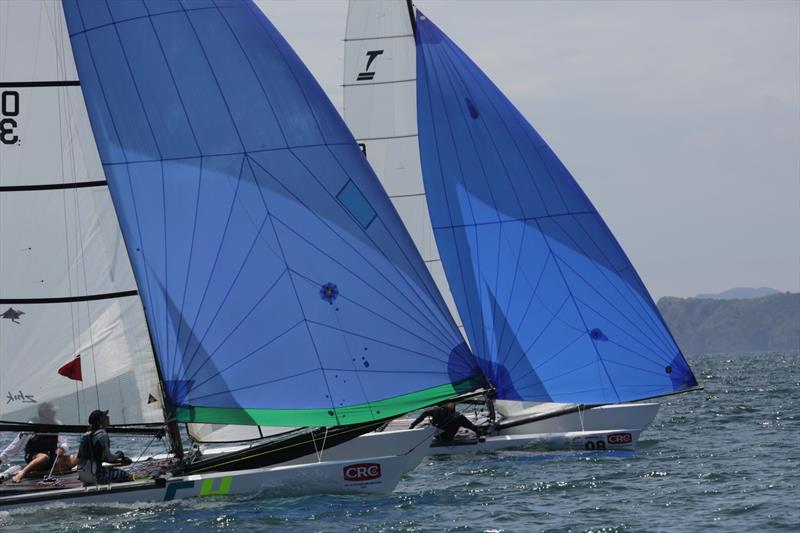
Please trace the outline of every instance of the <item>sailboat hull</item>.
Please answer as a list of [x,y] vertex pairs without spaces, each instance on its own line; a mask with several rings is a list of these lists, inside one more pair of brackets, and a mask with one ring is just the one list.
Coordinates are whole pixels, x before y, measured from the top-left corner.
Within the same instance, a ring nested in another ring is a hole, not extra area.
[[[631,403],[604,405],[583,410],[575,410],[554,416],[542,417],[542,411],[535,408],[514,410],[512,414],[503,419],[503,423],[498,433],[502,435],[514,435],[577,432],[607,432],[616,428],[626,428],[641,432],[651,424],[659,410],[660,404],[652,403]],[[532,418],[531,422],[525,422],[525,418]]]
[[[0,510],[4,510],[52,504],[85,505],[108,503],[159,502],[185,498],[253,494],[276,497],[299,496],[313,494],[378,494],[391,492],[396,486],[406,469],[411,458],[407,456],[385,456],[360,459],[356,461],[335,461],[301,465],[283,466],[237,471],[181,476],[158,480],[138,481],[84,488],[48,489],[26,494],[11,495],[0,498]],[[425,454],[425,446],[415,454],[418,463]]]
[[634,449],[639,438],[640,431],[636,430],[625,429],[608,431],[585,431],[550,433],[522,434],[494,434],[486,437],[462,436],[446,443],[433,443],[428,450],[429,455],[449,455],[483,453],[491,453],[506,450],[571,451],[630,451]]

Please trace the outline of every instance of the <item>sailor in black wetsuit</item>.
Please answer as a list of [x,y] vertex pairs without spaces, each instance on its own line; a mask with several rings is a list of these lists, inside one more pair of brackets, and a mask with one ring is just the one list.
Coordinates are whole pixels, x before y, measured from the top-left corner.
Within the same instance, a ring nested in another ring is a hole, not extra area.
[[[18,483],[30,473],[37,471],[48,471],[57,464],[56,472],[61,473],[69,471],[77,464],[77,457],[67,454],[69,447],[67,441],[60,434],[54,433],[32,432],[21,432],[0,454],[0,464],[7,462],[9,458],[16,456],[19,452],[24,450],[26,466],[19,471],[13,478],[14,482]],[[55,418],[55,408],[50,402],[39,404],[38,415],[31,423],[56,425],[60,423]]]
[[481,429],[468,420],[464,415],[456,412],[454,403],[450,402],[443,406],[439,406],[425,411],[409,425],[411,430],[427,417],[431,417],[431,424],[437,428],[443,431],[434,438],[440,442],[444,442],[451,441],[455,436],[461,427],[466,427],[478,435],[482,434]]

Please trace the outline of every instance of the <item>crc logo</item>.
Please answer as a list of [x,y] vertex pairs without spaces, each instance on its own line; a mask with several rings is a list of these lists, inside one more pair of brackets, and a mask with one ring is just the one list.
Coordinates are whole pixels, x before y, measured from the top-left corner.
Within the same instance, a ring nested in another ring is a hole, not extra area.
[[623,432],[625,433],[615,433],[608,435],[607,439],[609,444],[616,445],[623,444],[627,444],[632,442],[632,437],[631,433]]
[[356,464],[345,466],[343,469],[344,479],[348,481],[366,481],[376,479],[381,477],[381,468],[380,464],[374,463],[365,463],[361,464]]

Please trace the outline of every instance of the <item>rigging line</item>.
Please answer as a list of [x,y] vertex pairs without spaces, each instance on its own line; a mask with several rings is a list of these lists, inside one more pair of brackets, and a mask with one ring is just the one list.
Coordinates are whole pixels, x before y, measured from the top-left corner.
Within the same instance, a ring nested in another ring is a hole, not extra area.
[[[126,152],[122,150],[130,195],[133,208],[133,221],[135,225],[141,252],[144,258],[144,245],[142,241],[142,231],[135,197]],[[92,49],[91,40],[84,34],[84,39],[88,56],[90,60],[100,94],[107,109],[111,109],[109,102]],[[146,270],[145,271],[140,266],[137,286],[141,284],[141,279],[145,280],[147,301],[153,302],[150,280]],[[147,313],[145,313],[146,324],[148,333],[151,340],[151,347],[156,351],[152,341],[155,326],[147,318]],[[116,139],[120,139],[119,130],[113,116],[109,113],[108,117]],[[109,186],[112,202],[114,201],[114,197],[122,194],[121,190],[115,191],[116,187]],[[83,28],[85,23],[80,4],[77,4],[77,9]],[[125,244],[130,261],[130,250],[133,246],[126,240]],[[160,372],[157,352],[154,358],[157,372]],[[104,164],[104,171],[107,177],[106,165]],[[143,302],[146,298],[140,294]],[[137,268],[133,265],[134,274]]]
[[[379,278],[381,278],[400,294],[404,300],[412,306],[416,307],[414,304],[398,286],[392,280],[387,277],[386,273],[375,265],[347,240],[336,232],[329,222],[320,215],[308,207],[304,201],[300,198],[287,186],[279,180],[255,159],[249,158],[248,162],[255,165],[262,170],[273,180],[286,190],[293,198],[309,210],[309,214],[318,220],[327,228],[353,252],[360,258],[378,274]],[[342,263],[318,248],[305,238],[304,240],[332,259],[340,266],[358,278],[367,286],[380,294],[380,292],[362,277],[358,276]],[[391,302],[397,309],[410,317],[412,321],[417,321],[417,317],[402,308],[393,302]],[[439,331],[439,340],[446,341],[447,330]],[[295,229],[276,218],[293,233],[303,238]],[[374,241],[370,235],[363,233],[378,250],[381,251],[380,247]],[[326,192],[324,186],[308,168],[304,167]],[[334,200],[332,195],[328,192],[329,199],[339,206],[338,202]],[[414,288],[407,282],[406,284],[413,292]],[[420,324],[425,331],[429,331],[424,325]],[[389,259],[386,255],[382,254],[384,258]]]
[[22,185],[0,186],[0,192],[17,192],[40,191],[50,190],[73,189],[107,186],[107,181],[103,180],[96,180],[94,181],[70,182],[34,185]]
[[[253,355],[263,350],[276,341],[289,333],[302,323],[302,320],[296,322],[273,337],[263,344],[252,350],[248,353],[219,370],[202,381],[192,385],[192,389],[196,390],[209,381],[221,375],[240,363],[251,357]],[[190,378],[186,381],[193,381],[197,376],[202,368],[225,341],[224,339],[215,350],[209,353],[209,359],[197,368]],[[280,380],[274,380],[266,383],[269,383]]]
[[346,38],[342,40],[345,42],[351,42],[372,40],[394,39],[399,38],[414,37],[413,33],[411,34],[405,34],[382,36],[368,37]]
[[[439,171],[439,178],[442,190],[446,191],[446,185],[444,181],[444,170],[440,155],[439,136],[434,118],[433,101],[430,84],[426,77],[422,77],[423,87],[427,96],[429,120],[433,133],[433,141],[435,149],[435,158]],[[465,324],[465,331],[469,331],[469,336],[474,336],[477,329],[473,327],[474,317],[470,300],[466,295],[462,298],[467,308],[467,320],[464,320],[464,314],[459,311],[462,323]],[[422,63],[424,71],[426,65],[425,50],[421,45],[416,45],[416,52],[417,61]],[[442,195],[447,212],[447,216],[452,227],[453,221],[453,216],[447,192]],[[462,289],[466,287],[465,274],[460,260],[456,261]],[[417,110],[418,122],[421,122],[421,113],[418,106]],[[422,171],[423,183],[434,178],[425,179],[425,171]],[[448,279],[448,284],[455,301],[455,295],[452,290],[452,285]],[[433,212],[431,218],[432,229],[436,235],[436,229],[433,225]],[[455,241],[455,231],[450,227],[453,241]],[[420,143],[420,156],[422,156],[422,143]],[[477,350],[478,346],[473,346],[472,350]],[[485,338],[484,342],[481,347],[485,346]],[[459,253],[456,246],[456,253]],[[420,92],[418,84],[418,92]],[[456,307],[458,307],[456,299]]]
[[[207,278],[205,284],[202,295],[198,304],[196,313],[194,317],[190,331],[194,331],[203,308],[213,276],[214,276],[221,256],[223,245],[226,240],[239,191],[246,158],[242,156],[239,172],[236,181],[236,185],[231,198],[225,223],[222,233],[219,239],[219,244]],[[184,353],[184,358],[184,368],[190,368],[191,364],[201,345],[202,339],[198,344],[190,357],[187,361]],[[188,349],[191,336],[187,337],[187,343],[183,348],[184,352]],[[174,356],[177,364],[177,352]],[[203,337],[208,333],[207,329]]]
[[427,193],[423,192],[420,192],[422,193],[405,194],[399,195],[389,195],[389,199],[393,200],[397,198],[421,197],[425,197]]
[[385,140],[391,140],[407,138],[413,138],[418,137],[418,133],[411,133],[413,134],[396,135],[377,137],[365,137],[355,138],[356,142],[368,141]]
[[[594,267],[630,308],[633,312],[656,338],[662,342],[664,349],[672,350],[668,343],[664,344],[667,340],[658,329],[656,324],[652,322],[652,317],[646,314],[642,315],[640,311],[636,307],[619,289],[597,262],[591,260],[591,255],[584,250],[583,246],[575,239],[571,233],[564,228],[559,220],[554,219],[554,222],[561,230],[572,242],[577,250],[583,255],[588,258]],[[618,275],[620,280],[630,289],[630,285],[621,277],[621,271],[617,271],[614,267],[612,262],[599,245],[586,230],[580,222],[579,218],[573,215],[572,218],[590,241],[603,256],[613,271]],[[595,290],[603,299],[610,303],[610,300],[602,293],[598,290]],[[617,309],[623,317],[633,323],[621,310]],[[578,274],[589,286],[591,286],[588,281]],[[630,262],[624,261],[629,264],[625,268],[631,268]]]
[[[564,262],[566,268],[573,272],[573,274],[579,278],[595,293],[599,296],[626,321],[646,339],[652,344],[650,348],[640,341],[638,341],[645,349],[652,350],[659,353],[664,347],[659,347],[654,338],[641,329],[639,325],[634,322],[628,317],[611,301],[600,292],[581,275],[577,270],[567,263]],[[612,324],[618,327],[625,332],[625,328],[623,328],[618,324],[613,321],[605,314],[595,309],[586,302],[576,297],[580,303]],[[666,350],[667,354],[675,349],[667,346]],[[663,339],[657,339],[663,341]]]
[[[427,267],[423,267],[421,271],[417,269],[412,258],[415,254],[421,258],[420,253],[412,239],[411,257],[404,246],[400,243],[385,221],[383,216],[378,216],[379,221],[388,234],[392,237],[392,241],[396,244],[407,264],[417,276],[418,280],[422,285],[418,287],[425,292],[430,300],[426,300],[417,295],[418,301],[436,322],[439,333],[446,335],[451,332],[455,322],[450,315],[446,303],[441,295],[436,283]],[[328,150],[344,174],[348,175],[347,171],[339,158],[330,147]],[[391,262],[395,271],[405,280],[400,267]],[[396,220],[400,223],[400,227],[406,228],[399,216]],[[372,237],[367,233],[369,240],[378,246]],[[415,289],[407,280],[406,284],[411,290]],[[395,213],[396,209],[390,199],[389,203],[395,210],[390,213]],[[379,190],[384,190],[378,181]],[[385,200],[381,197],[380,201]],[[432,309],[431,304],[435,305]]]
[[[86,268],[85,242],[81,216],[81,210],[79,206],[78,195],[74,194],[74,207],[76,211],[75,215],[77,219],[76,232],[77,236],[76,241],[80,258],[81,269],[83,273],[84,287],[87,291],[89,286]],[[87,316],[87,328],[89,336],[92,367],[95,378],[95,391],[98,408],[99,409],[101,405],[99,391],[99,382],[97,376],[97,371],[93,327],[94,323],[92,318],[90,301],[86,299],[85,304]]]

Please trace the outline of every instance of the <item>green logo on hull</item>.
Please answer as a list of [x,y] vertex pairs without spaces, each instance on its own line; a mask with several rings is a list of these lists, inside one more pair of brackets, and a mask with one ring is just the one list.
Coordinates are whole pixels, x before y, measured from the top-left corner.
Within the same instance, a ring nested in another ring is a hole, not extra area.
[[[199,496],[226,495],[229,493],[232,482],[232,475],[219,478],[211,478],[203,480],[200,489]],[[217,488],[214,488],[215,483],[218,479],[219,481]]]

